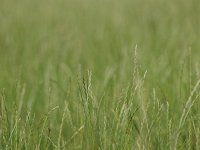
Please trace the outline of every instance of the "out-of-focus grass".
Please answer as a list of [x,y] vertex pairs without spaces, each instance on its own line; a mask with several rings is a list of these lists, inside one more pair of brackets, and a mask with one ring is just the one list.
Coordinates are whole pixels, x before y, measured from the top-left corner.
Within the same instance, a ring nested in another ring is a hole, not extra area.
[[199,149],[199,99],[198,95],[199,89],[198,85],[193,89],[199,78],[200,16],[200,2],[196,0],[187,1],[181,0],[121,0],[117,1],[111,0],[96,1],[92,0],[57,0],[27,1],[1,0],[0,5],[0,86],[1,90],[0,137],[0,149],[101,149]]

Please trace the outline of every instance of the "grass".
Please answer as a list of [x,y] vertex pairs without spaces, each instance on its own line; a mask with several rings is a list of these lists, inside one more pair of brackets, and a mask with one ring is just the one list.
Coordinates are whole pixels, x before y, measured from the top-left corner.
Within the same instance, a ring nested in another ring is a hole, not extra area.
[[0,5],[0,89],[1,93],[0,100],[0,149],[113,149],[163,149],[184,149],[191,150],[200,149],[200,99],[199,95],[200,89],[199,49],[200,29],[200,2],[196,0],[185,1],[181,0],[121,0],[117,1],[111,0],[96,1],[92,0],[41,0],[27,1],[1,0]]

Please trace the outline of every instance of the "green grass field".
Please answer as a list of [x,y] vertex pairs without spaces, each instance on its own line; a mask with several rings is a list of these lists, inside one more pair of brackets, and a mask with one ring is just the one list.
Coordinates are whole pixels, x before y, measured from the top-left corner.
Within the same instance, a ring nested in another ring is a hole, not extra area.
[[110,149],[117,150],[200,150],[200,144],[200,24],[200,0],[194,0],[84,0],[0,0],[0,7],[0,131],[0,150],[65,149],[104,150]]

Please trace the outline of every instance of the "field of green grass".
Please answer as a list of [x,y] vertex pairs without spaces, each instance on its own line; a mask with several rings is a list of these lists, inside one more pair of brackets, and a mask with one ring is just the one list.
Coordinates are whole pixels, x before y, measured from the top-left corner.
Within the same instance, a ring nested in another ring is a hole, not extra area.
[[105,150],[109,149],[118,150],[200,150],[200,39],[200,0],[194,0],[71,0],[0,0],[0,150],[29,150],[62,149]]

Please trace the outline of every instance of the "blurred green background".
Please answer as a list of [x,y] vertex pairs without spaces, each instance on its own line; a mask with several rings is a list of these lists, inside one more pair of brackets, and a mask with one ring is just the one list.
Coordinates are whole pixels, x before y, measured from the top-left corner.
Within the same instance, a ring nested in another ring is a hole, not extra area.
[[200,45],[199,42],[199,24],[200,4],[198,0],[185,1],[183,0],[122,0],[117,1],[109,0],[57,0],[27,1],[23,0],[17,1],[5,0],[1,0],[0,11],[0,66],[1,70],[0,75],[0,82],[1,88],[5,87],[9,89],[17,79],[27,83],[30,88],[37,87],[46,80],[45,73],[48,70],[53,72],[49,77],[54,79],[55,74],[55,70],[60,70],[67,76],[72,76],[76,75],[79,64],[83,68],[92,70],[95,80],[101,82],[107,70],[113,69],[116,75],[125,76],[132,67],[131,60],[135,45],[138,44],[138,55],[144,71],[147,70],[150,78],[150,82],[154,84],[158,82],[166,88],[172,89],[170,84],[174,83],[178,77],[177,71],[181,71],[181,66],[186,58],[188,49],[191,49],[192,59],[194,66],[199,66],[198,57]]

